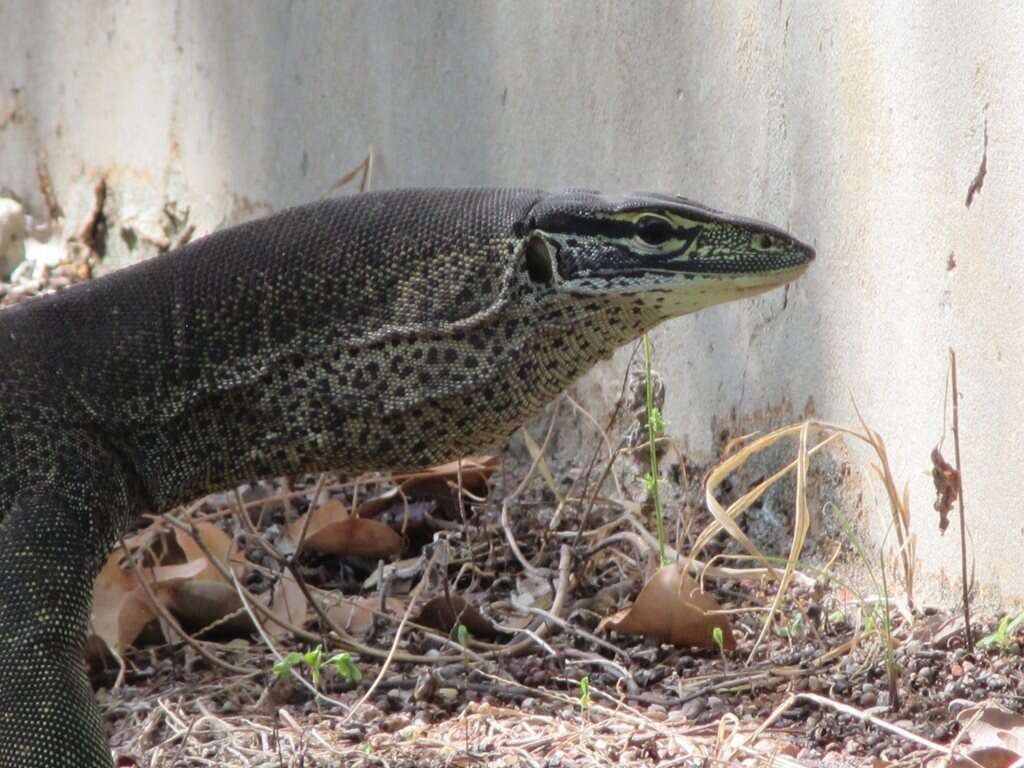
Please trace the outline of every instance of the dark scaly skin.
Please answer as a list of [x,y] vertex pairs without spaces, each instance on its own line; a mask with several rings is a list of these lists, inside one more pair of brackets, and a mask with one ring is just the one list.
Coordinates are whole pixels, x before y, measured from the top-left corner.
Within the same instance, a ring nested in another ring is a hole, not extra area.
[[[767,289],[796,277],[814,253],[781,231],[660,196],[603,197],[587,192],[550,193],[528,190],[412,190],[371,194],[297,208],[196,241],[171,255],[0,312],[0,749],[0,768],[110,768],[110,756],[81,662],[93,580],[119,535],[141,511],[161,512],[208,492],[264,477],[324,470],[410,469],[443,462],[501,439],[599,360],[667,317]],[[634,246],[632,211],[663,209],[683,217],[672,224],[679,255]],[[642,292],[630,283],[653,264]]]

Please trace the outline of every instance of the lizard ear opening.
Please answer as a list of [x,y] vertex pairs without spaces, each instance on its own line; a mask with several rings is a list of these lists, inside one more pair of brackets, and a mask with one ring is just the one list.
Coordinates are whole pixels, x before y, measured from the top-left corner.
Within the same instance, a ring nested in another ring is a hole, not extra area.
[[551,283],[553,279],[552,256],[548,243],[541,236],[533,235],[526,244],[525,259],[526,267],[531,281],[538,284],[546,285]]

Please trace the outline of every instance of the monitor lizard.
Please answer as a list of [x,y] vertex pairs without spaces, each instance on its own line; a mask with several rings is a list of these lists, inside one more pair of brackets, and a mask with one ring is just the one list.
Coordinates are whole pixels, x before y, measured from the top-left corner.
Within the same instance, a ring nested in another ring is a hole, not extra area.
[[500,440],[600,360],[664,320],[783,285],[804,272],[814,250],[779,229],[668,195],[513,189],[379,191],[302,206],[210,235],[158,258],[0,312],[0,738],[0,768],[110,768],[111,756],[82,662],[93,580],[117,539],[141,511],[158,513],[206,493],[257,478],[318,471],[404,470],[437,464]]

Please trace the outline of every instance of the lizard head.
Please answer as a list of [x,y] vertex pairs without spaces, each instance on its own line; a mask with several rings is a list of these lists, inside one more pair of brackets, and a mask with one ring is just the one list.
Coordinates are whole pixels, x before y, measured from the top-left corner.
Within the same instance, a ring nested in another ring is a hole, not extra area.
[[523,238],[520,267],[539,293],[624,299],[631,304],[641,304],[660,319],[684,314],[727,301],[752,296],[787,283],[799,276],[814,258],[814,250],[782,230],[757,221],[730,216],[680,197],[648,193],[608,195],[576,190],[543,196],[516,225],[516,234]]

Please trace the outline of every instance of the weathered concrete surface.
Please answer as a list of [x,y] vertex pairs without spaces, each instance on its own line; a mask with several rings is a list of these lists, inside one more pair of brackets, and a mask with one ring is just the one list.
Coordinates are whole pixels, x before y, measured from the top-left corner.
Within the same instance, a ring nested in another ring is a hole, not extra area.
[[[979,578],[1007,596],[1024,596],[1019,557],[1024,540],[1024,492],[1015,477],[1024,460],[1024,258],[1024,182],[1024,15],[1014,3],[954,3],[658,2],[630,3],[524,0],[493,3],[413,2],[281,3],[130,2],[7,0],[0,7],[0,185],[24,195],[37,216],[46,209],[38,178],[52,178],[51,206],[79,180],[106,174],[141,210],[165,200],[187,209],[200,230],[320,196],[375,146],[374,186],[497,184],[666,189],[784,225],[817,246],[820,257],[811,272],[790,290],[673,322],[656,332],[657,362],[668,383],[667,420],[692,452],[707,459],[713,422],[757,423],[751,416],[788,402],[797,415],[809,405],[823,418],[852,421],[851,393],[872,425],[886,436],[896,477],[909,480],[921,558],[934,586],[957,578],[957,537],[936,535],[927,456],[942,434],[947,347],[959,350],[967,492]],[[618,391],[623,354],[580,389],[594,408]],[[983,185],[966,207],[968,188],[984,169]]]

